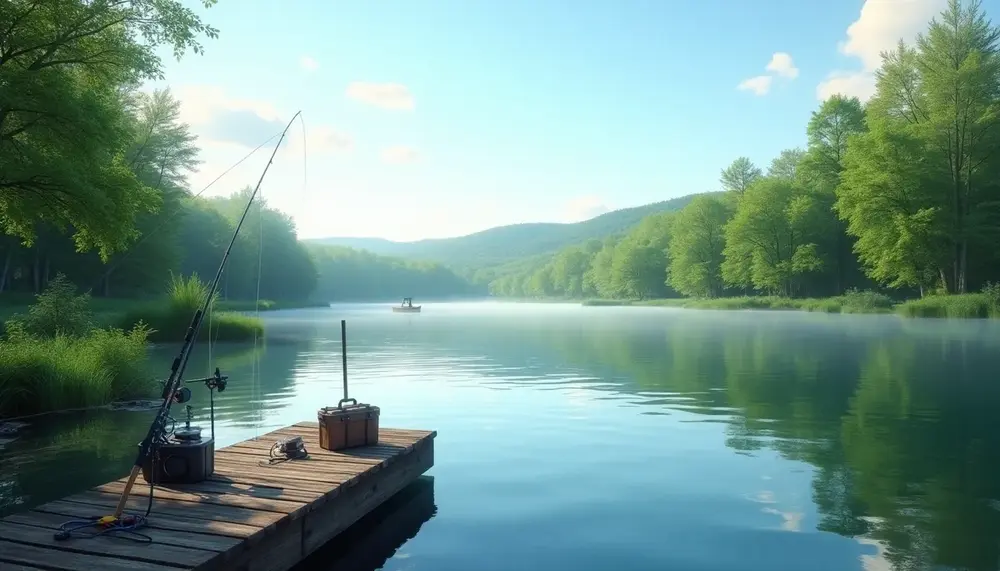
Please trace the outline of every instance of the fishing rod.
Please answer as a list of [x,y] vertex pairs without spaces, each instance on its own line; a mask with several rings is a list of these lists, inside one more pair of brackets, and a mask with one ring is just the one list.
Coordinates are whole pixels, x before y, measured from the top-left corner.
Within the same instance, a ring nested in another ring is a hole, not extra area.
[[182,394],[182,383],[181,379],[191,354],[205,314],[209,309],[217,290],[229,256],[236,242],[239,233],[262,183],[290,127],[302,111],[298,111],[286,125],[248,201],[241,217],[235,228],[230,244],[225,251],[218,270],[202,306],[195,311],[178,355],[172,363],[170,375],[164,385],[162,395],[163,401],[143,440],[126,484],[113,515],[100,518],[99,522],[104,525],[112,525],[120,521],[135,482],[144,465],[151,457],[155,447],[164,440],[166,433],[166,426],[172,403],[188,400]]

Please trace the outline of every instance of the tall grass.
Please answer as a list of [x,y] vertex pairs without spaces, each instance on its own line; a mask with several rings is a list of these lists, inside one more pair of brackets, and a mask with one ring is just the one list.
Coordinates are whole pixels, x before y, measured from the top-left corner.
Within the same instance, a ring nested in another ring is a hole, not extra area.
[[105,404],[114,399],[146,395],[153,383],[145,373],[148,329],[142,322],[129,330],[95,328],[88,295],[76,295],[75,287],[60,274],[36,300],[26,313],[13,316],[5,324],[4,338],[0,340],[0,415],[15,416],[60,409]]
[[887,313],[894,312],[906,317],[921,318],[1000,318],[1000,284],[990,283],[985,286],[981,292],[957,295],[936,295],[897,303],[887,295],[871,291],[850,290],[843,295],[829,298],[789,298],[773,296],[750,296],[702,299],[696,298],[661,299],[640,301],[620,300],[588,300],[581,303],[588,306],[605,306],[636,305],[678,307],[698,309],[733,310],[763,309],[780,310],[794,310],[833,313]]
[[906,317],[945,318],[1000,318],[1000,284],[989,283],[978,293],[973,293],[957,295],[935,295],[901,303],[897,308],[897,312]]
[[831,313],[885,313],[891,311],[894,301],[884,294],[870,291],[850,290],[843,295],[829,298],[791,298],[776,296],[746,296],[722,298],[683,298],[636,301],[622,300],[588,300],[581,303],[587,306],[609,306],[632,305],[678,307],[696,309],[729,310],[767,309],[772,310],[794,310]]
[[[152,330],[149,339],[155,342],[179,342],[183,340],[195,312],[202,308],[210,288],[195,275],[188,277],[172,275],[168,293],[164,300],[139,305],[131,308],[122,315],[118,323],[121,328],[130,328],[141,322],[148,323]],[[254,317],[238,313],[217,310],[218,301],[216,294],[209,305],[209,312],[205,317],[202,331],[213,341],[244,341],[263,335],[263,324],[261,320]]]
[[60,333],[50,338],[15,333],[0,341],[0,416],[9,417],[61,409],[105,404],[120,398],[134,398],[151,395],[157,383],[146,373],[147,339],[148,330],[140,326],[128,331],[117,329],[96,329],[81,338]]
[[216,305],[217,308],[224,311],[238,311],[249,312],[257,310],[262,311],[271,311],[285,309],[316,308],[326,308],[330,307],[330,302],[304,301],[278,301],[263,299],[257,301],[249,300],[223,300],[219,299]]

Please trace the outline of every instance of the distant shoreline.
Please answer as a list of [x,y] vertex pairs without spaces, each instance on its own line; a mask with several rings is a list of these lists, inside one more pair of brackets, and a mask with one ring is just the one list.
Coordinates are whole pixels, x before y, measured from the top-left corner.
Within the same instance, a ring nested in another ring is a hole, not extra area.
[[531,298],[505,299],[510,302],[561,303],[575,303],[589,307],[640,306],[647,307],[666,307],[708,310],[764,310],[859,314],[895,314],[907,318],[1000,319],[1000,303],[981,293],[941,296],[930,296],[920,299],[894,301],[880,294],[864,293],[825,298],[786,298],[774,296],[751,296],[703,299],[691,298],[675,298],[640,300],[600,299]]

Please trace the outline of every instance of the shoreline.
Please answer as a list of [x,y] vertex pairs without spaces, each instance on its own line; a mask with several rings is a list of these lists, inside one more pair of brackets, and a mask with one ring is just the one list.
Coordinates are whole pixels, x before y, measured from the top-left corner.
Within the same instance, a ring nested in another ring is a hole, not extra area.
[[602,299],[582,299],[578,300],[541,298],[508,300],[512,302],[561,303],[575,303],[587,307],[618,307],[629,306],[652,307],[668,307],[686,309],[726,311],[757,310],[782,311],[795,311],[850,314],[892,314],[907,318],[984,319],[1000,319],[1000,303],[981,293],[941,296],[930,296],[919,299],[897,301],[881,295],[864,292],[828,298],[786,298],[774,296],[747,296],[705,299],[689,298],[671,298],[640,300]]

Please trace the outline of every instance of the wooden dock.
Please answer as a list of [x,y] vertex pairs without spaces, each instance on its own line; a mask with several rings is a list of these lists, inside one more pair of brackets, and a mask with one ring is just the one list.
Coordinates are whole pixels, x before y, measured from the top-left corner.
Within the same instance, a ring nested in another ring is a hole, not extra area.
[[[125,478],[0,519],[0,569],[12,571],[111,571],[132,570],[167,571],[188,570],[287,571],[433,467],[433,431],[381,429],[379,445],[333,453],[319,448],[317,422],[305,422],[215,451],[215,476],[199,484],[157,486],[148,523],[138,531],[152,539],[152,543],[140,543],[109,535],[98,537],[76,537],[58,542],[53,535],[64,521],[112,513],[125,483]],[[310,457],[262,466],[274,441],[302,435]],[[143,514],[148,502],[149,486],[139,479],[131,495],[126,513]]]

